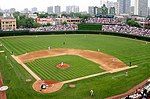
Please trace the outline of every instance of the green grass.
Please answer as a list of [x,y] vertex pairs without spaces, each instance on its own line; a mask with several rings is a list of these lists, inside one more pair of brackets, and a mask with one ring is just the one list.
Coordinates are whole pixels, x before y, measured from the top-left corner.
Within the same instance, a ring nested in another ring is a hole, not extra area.
[[[10,87],[8,91],[7,92],[8,99],[50,99],[90,99],[89,94],[89,90],[93,89],[95,95],[92,99],[103,99],[109,96],[110,96],[124,92],[128,90],[133,87],[133,86],[150,77],[150,42],[149,44],[145,44],[145,42],[138,41],[119,37],[99,35],[66,35],[68,36],[60,35],[55,35],[51,36],[26,37],[8,38],[1,38],[0,40],[10,51],[14,51],[15,55],[17,55],[32,51],[44,49],[47,49],[48,46],[52,46],[54,48],[66,48],[87,49],[96,51],[99,48],[102,52],[113,55],[114,56],[118,58],[127,64],[131,61],[134,64],[138,65],[138,68],[133,69],[129,70],[129,77],[123,76],[113,79],[111,78],[117,75],[123,74],[125,72],[121,72],[113,74],[109,74],[92,78],[85,80],[75,82],[76,86],[76,88],[70,89],[67,84],[59,91],[55,93],[49,94],[45,94],[45,95],[37,93],[33,90],[32,89],[32,85],[35,80],[17,63],[10,57],[10,53],[0,54],[0,72],[2,73],[4,81],[4,84],[9,86]],[[29,78],[33,81],[28,83],[24,81]],[[5,60],[5,55],[9,56],[9,60]],[[64,41],[66,41],[66,45],[61,44]],[[10,64],[11,61],[12,67]]]
[[0,51],[4,50],[3,49],[2,45],[1,47],[0,45]]
[[[40,59],[30,62],[27,63],[28,66],[37,74],[41,77],[43,78],[41,79],[48,79],[62,81],[68,80],[80,77],[85,76],[92,74],[98,73],[104,71],[101,69],[100,68],[99,64],[94,63],[78,56],[72,56],[68,55],[66,56],[61,56],[49,58]],[[56,66],[60,63],[62,62],[66,63],[70,65],[70,67],[66,69],[58,69]]]

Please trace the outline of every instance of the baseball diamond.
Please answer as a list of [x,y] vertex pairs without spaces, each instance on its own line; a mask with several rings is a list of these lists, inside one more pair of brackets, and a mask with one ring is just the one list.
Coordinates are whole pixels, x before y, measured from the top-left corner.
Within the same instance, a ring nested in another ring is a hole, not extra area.
[[[123,93],[127,92],[134,87],[146,79],[150,78],[150,42],[145,43],[145,41],[136,40],[123,37],[119,37],[106,35],[90,34],[63,34],[61,35],[38,35],[37,38],[34,34],[33,36],[7,37],[0,38],[0,42],[2,45],[0,48],[4,53],[0,53],[0,72],[2,73],[3,83],[9,87],[6,93],[8,99],[29,99],[33,98],[38,99],[72,99],[73,96],[76,99],[91,99],[89,93],[91,89],[93,91],[92,98],[97,99],[102,99],[106,98]],[[75,85],[72,89],[69,85]],[[63,65],[67,67],[61,68]],[[65,44],[62,43],[65,42]]]

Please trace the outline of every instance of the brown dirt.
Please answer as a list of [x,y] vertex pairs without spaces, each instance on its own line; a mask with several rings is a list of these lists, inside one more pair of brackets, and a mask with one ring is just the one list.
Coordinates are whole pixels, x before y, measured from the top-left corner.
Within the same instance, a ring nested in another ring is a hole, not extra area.
[[[51,81],[51,80],[40,80],[35,82],[32,87],[33,87],[34,90],[40,93],[43,93],[44,94],[44,93],[52,93],[55,92],[61,89],[61,87],[63,86],[63,83],[57,81]],[[41,90],[41,85],[44,83],[45,84],[49,86],[46,89]],[[41,90],[41,91],[40,90]]]
[[19,59],[23,62],[28,62],[36,59],[50,57],[58,56],[63,55],[75,55],[85,58],[98,64],[100,64],[100,67],[105,70],[108,71],[110,71],[121,68],[126,67],[126,64],[124,63],[120,60],[113,56],[100,52],[87,50],[73,49],[66,49],[60,48],[58,49],[44,50],[32,52],[21,55],[18,56]]
[[[7,99],[6,94],[6,92],[4,91],[2,92],[0,92],[0,99]],[[4,86],[3,85],[3,83],[1,75],[0,76],[0,87]]]
[[63,64],[58,64],[56,67],[60,69],[66,69],[70,67],[70,65],[65,63],[62,65]]

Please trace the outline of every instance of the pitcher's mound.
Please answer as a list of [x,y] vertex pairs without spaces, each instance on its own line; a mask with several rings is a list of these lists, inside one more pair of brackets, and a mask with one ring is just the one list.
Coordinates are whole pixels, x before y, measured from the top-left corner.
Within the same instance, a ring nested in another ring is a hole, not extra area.
[[70,67],[70,65],[65,63],[61,63],[59,64],[55,67],[62,69],[66,69]]
[[[60,90],[63,85],[63,83],[57,81],[45,80],[38,80],[40,81],[36,81],[32,86],[35,91],[42,93],[52,93],[57,91]],[[40,86],[45,85],[45,88],[43,89],[40,88],[42,87]]]

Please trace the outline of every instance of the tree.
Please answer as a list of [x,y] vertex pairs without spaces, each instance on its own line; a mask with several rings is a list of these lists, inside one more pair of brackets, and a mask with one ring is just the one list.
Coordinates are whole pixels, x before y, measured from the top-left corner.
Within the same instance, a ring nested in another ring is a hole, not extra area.
[[4,13],[0,12],[0,16],[3,16],[3,14]]
[[52,26],[52,24],[51,23],[47,23],[47,26]]
[[132,19],[127,19],[127,22],[126,22],[129,26],[140,27],[140,24],[134,20]]
[[13,15],[17,20],[20,15],[20,12],[14,12]]
[[33,28],[41,27],[41,24],[34,22],[33,24]]
[[70,17],[70,15],[65,13],[64,13],[60,16],[65,17]]
[[68,23],[65,21],[61,24],[66,25]]
[[56,14],[50,14],[48,15],[54,18],[57,18],[58,15]]
[[[39,14],[35,13],[37,14],[39,18],[46,18],[52,14],[49,15],[48,13],[43,14]],[[56,16],[58,14],[54,15],[56,14],[53,15]]]

